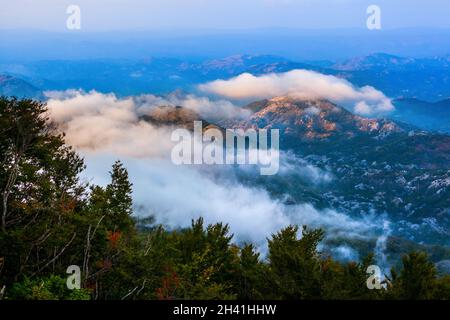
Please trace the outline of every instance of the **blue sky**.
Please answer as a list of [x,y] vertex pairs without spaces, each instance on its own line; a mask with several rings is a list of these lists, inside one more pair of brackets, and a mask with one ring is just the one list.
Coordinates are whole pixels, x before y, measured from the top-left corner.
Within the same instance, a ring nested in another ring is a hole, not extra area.
[[276,27],[287,28],[361,28],[365,27],[367,15],[366,8],[372,4],[380,6],[382,13],[382,26],[387,29],[411,27],[429,27],[450,28],[450,4],[448,0],[292,0],[94,0],[0,0],[0,29],[23,29],[64,31],[67,17],[66,8],[72,4],[80,5],[82,15],[82,31],[87,32],[91,31],[173,29],[225,29],[270,28]]

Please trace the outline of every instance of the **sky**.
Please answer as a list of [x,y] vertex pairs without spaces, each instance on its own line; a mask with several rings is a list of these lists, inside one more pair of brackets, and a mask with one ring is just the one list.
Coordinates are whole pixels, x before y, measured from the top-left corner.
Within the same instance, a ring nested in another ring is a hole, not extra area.
[[123,30],[194,29],[229,29],[284,28],[319,29],[342,28],[362,28],[366,26],[367,15],[366,10],[369,5],[377,5],[381,8],[382,26],[388,29],[417,27],[450,28],[450,5],[449,0],[282,0],[96,0],[0,0],[0,29],[25,29],[53,31],[65,31],[68,14],[66,12],[68,5],[78,5],[81,10],[81,31],[88,32]]

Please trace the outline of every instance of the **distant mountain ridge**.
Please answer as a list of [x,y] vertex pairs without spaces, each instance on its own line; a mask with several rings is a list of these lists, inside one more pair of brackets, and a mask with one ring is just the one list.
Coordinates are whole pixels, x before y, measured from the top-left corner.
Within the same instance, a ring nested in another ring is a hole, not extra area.
[[370,85],[382,91],[392,98],[413,97],[423,100],[441,100],[450,96],[450,56],[423,58],[402,57],[384,53],[376,53],[340,61],[296,61],[275,55],[253,54],[242,54],[227,56],[219,59],[187,60],[171,58],[153,57],[138,59],[111,59],[38,61],[6,64],[0,64],[0,73],[10,74],[14,73],[16,77],[24,79],[32,85],[43,90],[63,90],[77,88],[89,91],[94,89],[103,92],[113,92],[120,96],[135,95],[149,92],[163,94],[179,89],[191,91],[197,84],[218,79],[226,79],[247,72],[256,75],[284,72],[296,69],[306,69],[344,78],[358,86]]
[[413,97],[424,100],[441,100],[450,96],[450,55],[427,58],[419,58],[401,57],[383,53],[375,53],[370,55],[354,58],[339,62],[329,67],[335,75],[342,77],[359,86],[370,85],[382,91],[387,95],[393,98]]
[[393,120],[409,123],[424,130],[441,132],[450,134],[450,98],[436,102],[428,102],[413,98],[402,99],[397,99],[393,101],[395,109],[390,116]]
[[42,94],[41,90],[24,80],[10,75],[4,74],[0,74],[0,95],[7,96],[14,96],[18,98],[41,98]]
[[[450,127],[448,123],[449,115],[446,98],[450,96],[450,56],[445,56],[430,58],[418,58],[401,57],[384,53],[375,53],[334,63],[326,63],[322,61],[297,62],[274,55],[257,55],[241,54],[218,59],[199,61],[187,61],[171,58],[152,58],[137,60],[107,60],[103,59],[80,61],[47,61],[24,63],[4,64],[0,65],[0,72],[6,73],[0,77],[0,94],[8,96],[43,98],[42,91],[49,90],[82,89],[86,91],[95,90],[106,93],[112,92],[120,97],[145,93],[166,94],[178,89],[190,92],[195,91],[197,84],[219,79],[227,79],[246,72],[258,75],[274,72],[284,72],[296,69],[305,69],[345,78],[356,86],[372,86],[394,99],[395,111],[388,117],[394,120],[410,124],[424,130],[450,133]],[[424,101],[443,100],[442,102],[431,104]]]
[[353,58],[336,64],[331,68],[341,71],[354,71],[369,70],[375,68],[398,67],[402,67],[407,66],[414,63],[417,60],[410,58],[405,58],[383,53],[376,53],[371,55]]

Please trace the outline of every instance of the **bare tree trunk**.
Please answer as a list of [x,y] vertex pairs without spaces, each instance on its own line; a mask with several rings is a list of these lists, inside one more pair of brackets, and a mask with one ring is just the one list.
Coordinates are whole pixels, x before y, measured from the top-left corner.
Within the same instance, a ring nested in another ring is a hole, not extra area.
[[17,165],[14,165],[14,166],[10,175],[8,179],[7,183],[3,192],[3,197],[2,202],[3,206],[1,223],[2,227],[2,231],[5,232],[6,230],[6,220],[8,212],[7,211],[8,198],[9,198],[11,192],[11,188],[14,186],[17,176]]
[[[3,232],[6,232],[6,221],[8,213],[8,208],[7,206],[9,197],[12,189],[16,182],[17,177],[19,172],[19,164],[25,152],[28,148],[31,138],[30,136],[25,136],[21,138],[19,133],[15,141],[14,148],[12,166],[10,175],[9,175],[7,183],[3,192],[2,207],[1,228]],[[5,165],[7,162],[7,155],[5,158]],[[18,131],[20,133],[20,127]]]
[[3,206],[1,221],[1,228],[3,232],[6,232],[6,221],[8,213],[8,199],[11,193],[11,189],[15,184],[18,174],[18,170],[19,168],[18,164],[19,160],[19,156],[16,156],[11,172],[9,176],[4,191],[3,189],[2,208]]
[[3,206],[2,215],[1,224],[1,228],[3,232],[6,232],[6,224],[7,206],[7,197],[4,191],[3,196],[3,200],[2,198]]
[[44,269],[50,265],[61,256],[64,252],[69,246],[75,238],[76,237],[76,233],[75,231],[72,237],[69,241],[61,250],[56,256],[49,261],[43,266],[38,268],[38,270],[34,273],[31,275],[33,276],[40,272]]
[[0,300],[4,300],[3,299],[5,292],[6,286],[5,285],[1,288],[0,293]]
[[89,225],[89,226],[86,238],[86,245],[84,254],[83,265],[83,269],[82,271],[84,276],[84,280],[83,282],[85,286],[89,277],[89,264],[91,245],[91,241],[95,234],[102,220],[104,219],[105,215],[103,215],[99,220],[94,230],[93,231],[91,236],[91,233],[92,225]]
[[83,282],[85,287],[87,281],[89,269],[88,271],[89,254],[90,248],[91,243],[90,236],[92,225],[89,225],[86,238],[86,243],[84,255],[82,273],[84,278]]

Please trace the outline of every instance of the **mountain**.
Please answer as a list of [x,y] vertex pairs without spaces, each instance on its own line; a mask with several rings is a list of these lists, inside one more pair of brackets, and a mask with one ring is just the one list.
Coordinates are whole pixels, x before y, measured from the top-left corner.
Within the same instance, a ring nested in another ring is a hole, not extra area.
[[234,55],[225,58],[206,61],[194,67],[197,71],[211,79],[233,77],[245,72],[257,75],[278,72],[284,72],[296,69],[304,69],[320,71],[325,70],[325,68],[306,63],[295,62],[282,57],[270,55]]
[[6,64],[0,64],[0,72],[11,73],[16,73],[30,80],[32,85],[47,90],[63,90],[77,88],[87,91],[95,90],[102,92],[113,92],[120,96],[135,95],[146,93],[167,93],[179,89],[183,90],[192,89],[196,84],[223,78],[233,77],[245,72],[257,75],[273,72],[282,72],[297,69],[307,69],[321,71],[326,70],[319,66],[291,61],[282,57],[269,55],[234,55],[225,58],[199,61],[183,60],[171,58],[148,58],[131,60],[123,59],[69,60],[40,61]]
[[437,131],[450,134],[450,98],[433,103],[411,98],[407,99],[397,99],[393,101],[395,107],[395,111],[390,116],[392,119],[403,122],[409,123],[424,130]]
[[[371,220],[375,217],[390,221],[387,242],[387,250],[395,260],[404,252],[415,249],[428,251],[435,261],[450,259],[450,250],[445,249],[450,243],[450,136],[422,131],[401,123],[386,119],[372,119],[361,117],[327,100],[304,100],[287,97],[277,97],[256,102],[244,107],[252,112],[246,120],[229,120],[214,124],[221,128],[249,128],[280,129],[281,167],[292,169],[270,177],[262,177],[250,170],[236,171],[235,175],[240,182],[253,187],[259,186],[288,206],[308,203],[319,209],[332,209],[349,216]],[[197,113],[179,106],[161,106],[141,118],[158,125],[174,125],[192,129],[192,121],[202,119]],[[373,251],[376,239],[344,239],[335,245],[347,244],[363,253]],[[305,166],[316,173],[312,176],[303,174]],[[320,172],[330,178],[323,180],[317,178]],[[204,129],[211,124],[204,122]]]
[[305,184],[301,183],[298,176],[275,176],[270,183],[263,185],[276,195],[289,194],[289,203],[298,203],[309,202],[318,207],[331,208],[357,216],[375,212],[386,215],[395,222],[393,234],[409,240],[413,239],[432,243],[449,244],[450,228],[450,136],[422,131],[401,123],[386,119],[369,119],[355,115],[345,109],[326,100],[299,100],[286,97],[277,97],[253,103],[246,107],[254,112],[249,118],[234,125],[250,128],[280,129],[281,148],[305,160],[310,164],[331,174],[334,178],[330,183],[323,185]]
[[210,125],[206,120],[202,119],[200,115],[194,111],[180,106],[158,106],[160,107],[153,108],[148,112],[140,117],[141,119],[157,126],[172,126],[180,128],[184,128],[190,130],[194,130],[194,121],[202,121],[203,126],[204,128]]
[[429,100],[436,100],[443,99],[450,96],[450,56],[446,56],[426,58],[413,58],[396,56],[383,53],[376,53],[370,55],[354,58],[339,62],[329,68],[335,72],[334,74],[347,79],[351,82],[359,86],[371,85],[393,98],[413,97],[418,99]]
[[405,58],[383,53],[375,53],[367,56],[359,57],[354,58],[340,62],[334,65],[333,69],[341,71],[358,71],[378,69],[395,68],[406,68],[412,65],[416,65],[416,60],[411,58]]
[[32,85],[26,81],[16,77],[9,75],[0,75],[0,95],[9,96],[14,96],[18,98],[42,98],[42,92],[36,87]]
[[32,86],[46,90],[62,90],[80,88],[89,91],[94,89],[101,92],[113,92],[120,96],[135,95],[151,92],[157,94],[168,93],[177,89],[192,91],[197,84],[219,79],[227,79],[246,72],[258,75],[274,72],[284,72],[296,69],[306,69],[347,79],[354,84],[360,86],[370,85],[382,91],[391,98],[411,97],[423,100],[441,100],[450,96],[450,56],[426,58],[413,58],[396,56],[383,53],[377,53],[336,62],[318,61],[297,61],[274,55],[239,54],[213,59],[181,59],[158,57],[135,59],[52,60],[0,64],[0,73],[15,74],[29,82]]
[[254,112],[248,120],[244,123],[244,127],[252,127],[268,129],[280,129],[282,135],[290,139],[307,140],[326,140],[342,138],[349,138],[362,135],[378,136],[379,137],[384,136],[392,132],[398,132],[403,130],[393,122],[385,119],[371,119],[365,118],[355,115],[343,108],[326,100],[301,100],[288,97],[276,97],[274,98],[252,103],[246,107]]

